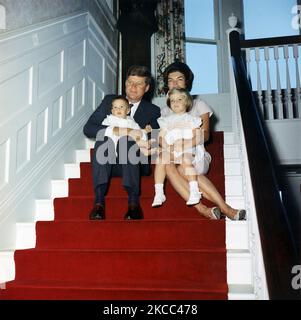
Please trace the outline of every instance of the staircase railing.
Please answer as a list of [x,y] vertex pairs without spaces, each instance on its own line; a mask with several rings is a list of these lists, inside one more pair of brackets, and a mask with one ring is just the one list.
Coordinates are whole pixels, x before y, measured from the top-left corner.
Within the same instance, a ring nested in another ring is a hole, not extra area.
[[301,44],[301,40],[300,36],[291,36],[289,37],[283,37],[259,39],[247,40],[241,40],[241,47],[244,51],[246,56],[247,69],[248,75],[252,82],[253,89],[256,93],[256,98],[265,120],[284,119],[301,119],[301,99],[299,63],[299,51]]
[[293,236],[290,222],[284,205],[281,199],[281,195],[276,173],[273,151],[271,147],[271,143],[265,127],[262,111],[256,102],[251,86],[248,75],[244,56],[241,49],[242,45],[245,46],[250,43],[241,40],[239,32],[235,30],[230,33],[231,60],[233,68],[245,141],[251,178],[259,232],[264,263],[265,273],[270,299],[299,299],[299,292],[292,287],[292,268],[299,263],[299,250]]

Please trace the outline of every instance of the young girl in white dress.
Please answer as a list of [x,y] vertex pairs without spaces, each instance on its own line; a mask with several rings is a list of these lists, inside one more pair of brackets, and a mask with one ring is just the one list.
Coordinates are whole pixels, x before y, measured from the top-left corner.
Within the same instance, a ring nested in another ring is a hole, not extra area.
[[[203,143],[192,148],[193,129],[199,128],[202,124],[200,117],[196,117],[188,113],[193,105],[193,99],[187,90],[174,88],[169,93],[167,104],[173,113],[167,116],[159,118],[158,121],[160,127],[159,140],[159,144],[162,149],[157,159],[155,170],[155,196],[152,205],[154,207],[161,206],[166,199],[164,192],[164,181],[166,177],[166,164],[173,162],[179,164],[180,162],[184,169],[184,173],[189,181],[189,198],[186,204],[189,205],[194,205],[200,202],[201,194],[199,191],[197,179],[197,172],[195,168],[196,158],[204,156],[205,151]],[[175,142],[181,139],[185,139],[186,142],[190,141],[191,143],[189,147],[187,147],[187,142],[184,148],[179,148],[175,146]]]

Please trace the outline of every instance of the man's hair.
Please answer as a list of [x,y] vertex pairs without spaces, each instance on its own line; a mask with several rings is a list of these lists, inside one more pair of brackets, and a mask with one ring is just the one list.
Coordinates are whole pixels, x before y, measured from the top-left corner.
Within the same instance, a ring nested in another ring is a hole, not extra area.
[[165,71],[163,72],[164,88],[163,88],[166,94],[167,93],[169,89],[168,88],[168,78],[169,74],[173,72],[177,72],[177,71],[183,74],[185,78],[186,90],[190,92],[191,91],[194,78],[194,74],[188,66],[188,65],[179,61],[177,61],[173,63],[166,67]]
[[149,70],[146,66],[133,65],[128,69],[126,77],[127,78],[130,76],[136,76],[143,77],[147,78],[145,80],[146,84],[150,85],[151,83],[151,74]]
[[186,112],[188,112],[192,109],[193,103],[193,99],[189,92],[185,89],[181,88],[181,89],[174,88],[169,92],[167,100],[167,105],[170,109],[171,107],[170,97],[172,96],[172,95],[177,93],[185,97],[186,103]]

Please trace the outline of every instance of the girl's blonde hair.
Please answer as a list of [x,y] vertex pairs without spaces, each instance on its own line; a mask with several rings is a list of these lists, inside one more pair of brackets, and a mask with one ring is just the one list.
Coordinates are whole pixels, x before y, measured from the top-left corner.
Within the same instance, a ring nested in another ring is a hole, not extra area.
[[193,99],[189,92],[185,89],[181,88],[174,88],[169,91],[167,101],[167,105],[170,109],[170,98],[172,95],[177,93],[185,97],[186,105],[186,112],[189,112],[191,109],[193,105]]

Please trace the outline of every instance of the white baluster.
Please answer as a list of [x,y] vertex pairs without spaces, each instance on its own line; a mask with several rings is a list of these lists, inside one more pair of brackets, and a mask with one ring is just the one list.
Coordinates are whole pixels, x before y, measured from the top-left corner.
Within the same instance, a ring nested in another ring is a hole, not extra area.
[[279,65],[279,50],[278,46],[274,46],[274,57],[276,65],[276,86],[277,84],[276,91],[275,100],[276,104],[277,116],[278,119],[284,119],[283,110],[282,95],[280,78]]
[[274,119],[274,115],[272,99],[271,82],[270,76],[269,57],[269,47],[264,47],[264,56],[266,63],[267,89],[265,95],[265,105],[267,109],[267,115],[268,115],[267,119]]
[[262,88],[260,70],[260,53],[259,48],[255,48],[255,58],[257,69],[257,89],[259,106],[262,112],[263,117],[265,117],[265,113],[263,101]]
[[296,85],[295,98],[296,112],[296,116],[297,118],[301,118],[301,106],[300,87],[300,83],[299,66],[298,62],[299,54],[299,45],[295,44],[293,46],[293,55],[295,60],[296,76]]
[[286,118],[291,119],[293,118],[293,106],[292,101],[291,86],[289,68],[289,63],[288,65],[289,59],[289,54],[288,45],[285,45],[283,48],[285,63],[286,61],[286,87],[287,85],[285,92],[286,92],[285,97],[286,114]]
[[251,60],[250,53],[250,48],[248,48],[244,51],[246,52],[246,56],[247,70],[247,75],[249,80],[251,80],[250,71],[250,64]]

